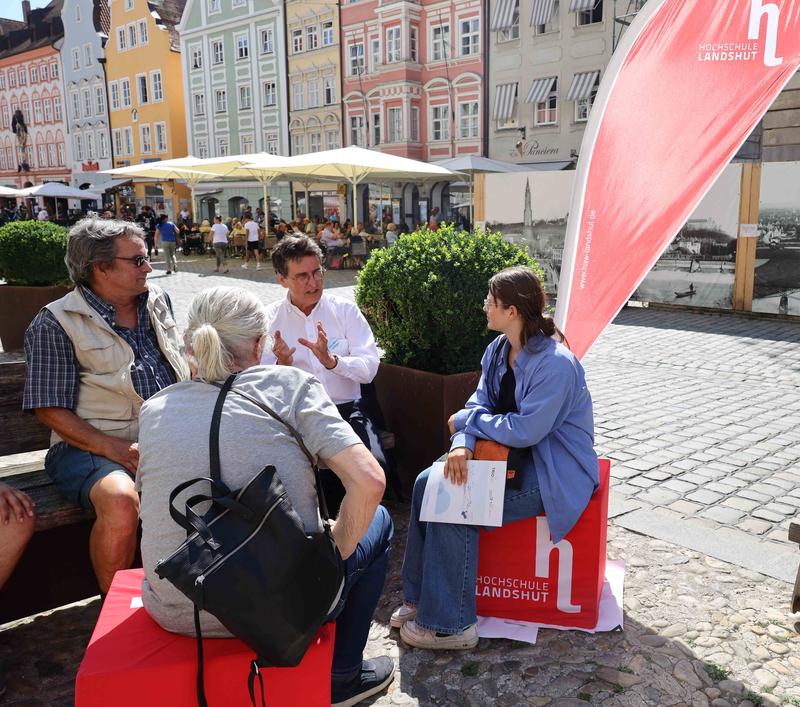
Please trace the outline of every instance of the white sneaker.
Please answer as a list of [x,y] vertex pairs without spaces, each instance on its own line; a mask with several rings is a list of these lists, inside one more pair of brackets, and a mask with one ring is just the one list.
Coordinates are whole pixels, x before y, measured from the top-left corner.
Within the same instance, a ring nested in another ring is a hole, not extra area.
[[400,628],[408,621],[415,619],[417,612],[416,607],[404,603],[392,613],[390,620],[390,625],[395,628]]
[[256,270],[261,270],[261,265],[259,262],[256,266]]
[[245,263],[241,265],[242,270],[243,269],[248,269],[248,267],[247,263]]
[[454,634],[440,634],[428,629],[418,626],[413,619],[403,624],[400,630],[400,637],[407,644],[418,648],[434,650],[466,650],[474,648],[479,642],[475,623],[460,633]]

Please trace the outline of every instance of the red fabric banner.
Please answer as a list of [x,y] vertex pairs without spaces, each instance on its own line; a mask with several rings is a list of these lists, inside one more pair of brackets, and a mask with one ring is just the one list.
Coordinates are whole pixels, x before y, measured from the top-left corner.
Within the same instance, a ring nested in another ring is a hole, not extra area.
[[610,321],[616,315],[800,65],[800,0],[649,0],[628,29],[609,64],[590,115],[579,158],[566,235],[556,320],[577,356],[582,357]]

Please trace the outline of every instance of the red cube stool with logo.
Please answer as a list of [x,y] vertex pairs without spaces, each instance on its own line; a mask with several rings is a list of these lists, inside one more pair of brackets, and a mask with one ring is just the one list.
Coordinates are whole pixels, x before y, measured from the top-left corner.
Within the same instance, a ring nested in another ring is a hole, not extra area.
[[[155,623],[140,603],[143,569],[120,571],[115,576],[77,675],[75,701],[76,707],[135,707],[165,705],[172,707],[192,707],[197,704],[196,689],[197,656],[195,639],[170,633]],[[267,704],[298,707],[328,707],[330,703],[330,683],[335,631],[335,624],[331,623],[323,626],[298,667],[262,669]],[[246,681],[254,651],[237,639],[204,639],[206,697],[210,706],[251,707]]]
[[[546,515],[515,522],[501,528],[480,532],[476,594],[478,615],[560,626],[591,629],[597,625],[601,595],[605,576],[610,461],[602,458],[599,463],[599,486],[577,523],[566,537],[554,545],[551,541]],[[508,449],[493,442],[481,440],[476,446],[475,459],[506,460]]]

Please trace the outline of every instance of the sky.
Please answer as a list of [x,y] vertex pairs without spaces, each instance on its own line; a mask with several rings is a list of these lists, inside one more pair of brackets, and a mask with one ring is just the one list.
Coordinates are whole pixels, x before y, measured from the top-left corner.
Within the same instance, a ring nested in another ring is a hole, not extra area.
[[[22,7],[21,0],[0,0],[0,16],[10,19],[18,20],[22,21]],[[51,0],[31,0],[31,8],[34,9],[40,8],[46,6]]]

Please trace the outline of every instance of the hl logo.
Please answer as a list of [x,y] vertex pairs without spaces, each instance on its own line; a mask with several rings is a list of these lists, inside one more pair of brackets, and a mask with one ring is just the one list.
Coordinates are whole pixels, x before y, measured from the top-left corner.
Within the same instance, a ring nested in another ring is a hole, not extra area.
[[557,607],[559,611],[566,613],[580,613],[581,605],[572,604],[573,550],[572,544],[568,541],[563,539],[554,545],[551,541],[547,518],[539,515],[536,519],[536,543],[535,574],[536,578],[549,578],[550,555],[554,550],[558,550]]
[[764,53],[764,65],[772,67],[783,64],[783,58],[776,56],[777,39],[780,10],[777,4],[771,3],[763,3],[763,0],[751,0],[751,8],[748,35],[749,40],[758,40],[762,16],[767,15],[766,39]]

